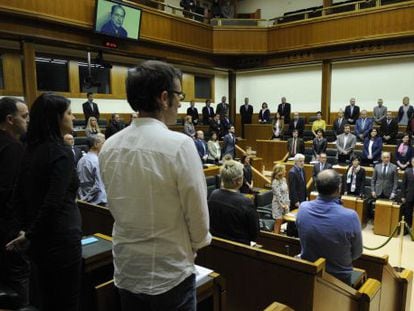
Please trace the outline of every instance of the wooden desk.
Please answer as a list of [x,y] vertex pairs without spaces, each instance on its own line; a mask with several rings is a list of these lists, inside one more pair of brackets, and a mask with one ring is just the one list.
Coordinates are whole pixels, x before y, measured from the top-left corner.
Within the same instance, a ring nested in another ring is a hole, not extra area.
[[263,164],[266,170],[272,170],[275,161],[280,161],[285,158],[288,152],[287,149],[287,141],[262,140],[256,140],[256,156],[263,158]]
[[270,140],[272,136],[272,125],[270,124],[247,124],[245,125],[244,126],[244,132],[245,138],[247,141],[247,146],[251,146],[253,149],[257,149],[257,144],[256,140]]
[[[389,237],[399,222],[400,206],[398,203],[393,202],[389,200],[384,200],[378,199],[375,203],[375,207],[374,230],[374,234],[387,236]],[[398,236],[398,232],[394,235],[394,236]]]
[[216,165],[213,165],[203,169],[205,176],[214,176],[219,174],[220,168],[220,167]]

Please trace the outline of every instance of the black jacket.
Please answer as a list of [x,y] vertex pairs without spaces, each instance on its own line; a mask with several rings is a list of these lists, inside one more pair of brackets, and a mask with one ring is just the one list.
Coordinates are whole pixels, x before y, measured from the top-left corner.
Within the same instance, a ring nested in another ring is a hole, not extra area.
[[288,176],[289,196],[290,201],[291,209],[295,209],[295,203],[299,202],[300,203],[304,201],[306,201],[307,196],[306,183],[306,177],[304,169],[303,172],[303,179],[298,169],[295,165],[289,172]]
[[82,106],[85,119],[86,124],[91,116],[95,117],[98,121],[99,120],[100,114],[98,106],[94,101],[93,104],[93,112],[92,110],[89,102],[85,102]]

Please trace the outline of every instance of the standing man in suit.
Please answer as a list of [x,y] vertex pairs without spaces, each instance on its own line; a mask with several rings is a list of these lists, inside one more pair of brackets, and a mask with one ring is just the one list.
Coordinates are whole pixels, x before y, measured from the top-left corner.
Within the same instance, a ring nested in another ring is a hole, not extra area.
[[241,106],[240,109],[241,122],[242,130],[242,135],[244,138],[244,125],[246,124],[250,124],[252,123],[253,107],[253,106],[249,104],[249,99],[247,96],[244,100],[244,105]]
[[220,119],[220,115],[219,114],[215,114],[213,118],[210,120],[209,129],[210,137],[211,135],[211,133],[214,132],[217,134],[218,138],[218,140],[221,140],[224,135],[223,134],[223,126]]
[[290,103],[288,103],[287,104],[285,96],[281,98],[281,102],[278,106],[278,110],[277,111],[281,117],[281,119],[283,119],[285,124],[289,124],[290,123],[290,119],[291,107]]
[[295,157],[296,154],[301,153],[299,154],[304,154],[305,149],[305,145],[303,139],[298,137],[299,136],[298,133],[299,133],[297,129],[294,129],[292,133],[292,138],[290,138],[288,139],[287,148],[288,146],[289,157]]
[[291,210],[298,208],[301,202],[306,201],[307,196],[306,185],[306,178],[304,168],[303,170],[304,165],[305,155],[297,153],[294,160],[295,164],[290,170],[288,176],[289,193],[290,205]]
[[371,182],[371,194],[374,199],[381,198],[394,199],[396,194],[398,183],[398,179],[397,166],[390,162],[391,156],[389,152],[383,152],[381,158],[383,163],[380,163],[375,166]]
[[320,172],[327,169],[331,169],[332,167],[332,165],[331,164],[327,162],[327,154],[323,152],[319,154],[319,159],[318,163],[315,163],[313,169],[313,178],[314,180],[319,173]]
[[403,214],[408,225],[412,228],[412,221],[414,201],[414,157],[411,160],[412,167],[409,167],[404,171],[403,182],[401,187],[402,201],[404,203],[403,208]]
[[346,106],[345,111],[345,119],[346,119],[348,124],[355,124],[356,121],[359,117],[360,112],[360,108],[359,107],[355,105],[355,98],[351,98],[350,101],[350,105]]
[[289,133],[293,133],[293,130],[297,130],[298,132],[298,136],[302,138],[305,126],[305,124],[304,119],[299,117],[299,113],[294,111],[293,118],[289,124]]
[[191,100],[190,102],[190,106],[187,110],[187,115],[190,115],[192,117],[192,121],[195,126],[197,125],[199,120],[199,116],[197,108],[196,109],[194,100]]
[[414,109],[412,105],[409,105],[409,97],[404,97],[403,100],[403,104],[404,105],[400,106],[398,113],[398,124],[401,125],[408,125],[409,122],[412,118],[414,111]]
[[373,126],[373,121],[371,118],[367,118],[367,111],[362,109],[360,117],[356,122],[355,130],[355,134],[358,140],[363,142],[365,138],[371,130]]
[[344,131],[344,127],[347,122],[344,117],[344,114],[342,109],[340,110],[339,111],[337,117],[334,121],[333,126],[333,130],[335,134],[335,136],[341,135]]
[[71,134],[67,134],[65,135],[64,136],[64,142],[68,145],[72,152],[74,156],[74,161],[75,167],[77,166],[78,162],[82,156],[83,156],[82,151],[79,147],[74,145],[74,138]]
[[355,147],[356,143],[356,139],[355,135],[351,134],[350,131],[350,126],[351,125],[347,124],[344,127],[344,133],[338,136],[336,141],[338,162],[341,163],[345,163],[350,160],[351,156],[353,155],[353,151]]
[[209,125],[214,116],[214,110],[212,106],[211,108],[211,103],[210,99],[208,99],[205,101],[205,105],[202,109],[203,123],[203,125]]
[[385,120],[384,121],[381,125],[380,130],[380,134],[382,137],[384,145],[385,144],[396,144],[396,137],[398,133],[398,125],[396,120],[392,117],[392,113],[391,111],[387,111],[387,115]]
[[222,96],[221,103],[218,104],[216,108],[216,114],[219,114],[221,116],[225,115],[223,116],[229,117],[229,105],[230,104],[226,103],[226,96]]
[[234,159],[235,155],[235,147],[237,139],[236,138],[235,134],[235,130],[234,126],[231,126],[228,133],[223,138],[224,145],[223,146],[223,150],[222,154],[223,156],[227,154],[231,155]]
[[94,94],[90,92],[88,92],[87,95],[87,102],[83,103],[83,105],[82,106],[85,120],[87,123],[90,117],[95,117],[97,120],[98,122],[100,114],[98,106],[93,100],[94,99],[93,96]]
[[195,140],[195,144],[202,163],[206,163],[207,162],[208,154],[208,148],[207,144],[204,139],[204,133],[202,130],[198,130],[196,133]]
[[29,121],[29,113],[27,105],[21,100],[13,97],[4,97],[0,99],[0,208],[0,279],[2,284],[11,288],[18,294],[18,299],[19,308],[27,305],[29,301],[29,280],[30,270],[29,263],[24,252],[20,250],[7,251],[5,247],[6,243],[15,238],[19,233],[13,201],[13,197],[24,151],[24,147],[21,142],[20,137],[26,134]]
[[373,112],[374,120],[377,125],[381,125],[384,120],[385,120],[387,112],[387,107],[385,106],[383,106],[383,99],[378,99],[377,104],[378,105],[374,107]]

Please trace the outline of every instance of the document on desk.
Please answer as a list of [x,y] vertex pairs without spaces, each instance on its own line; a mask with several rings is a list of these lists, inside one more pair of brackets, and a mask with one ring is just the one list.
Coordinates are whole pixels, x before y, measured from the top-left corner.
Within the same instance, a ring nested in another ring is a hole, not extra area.
[[197,265],[195,265],[196,271],[196,284],[199,285],[200,283],[204,283],[204,281],[205,281],[209,278],[209,274],[213,272],[213,270]]

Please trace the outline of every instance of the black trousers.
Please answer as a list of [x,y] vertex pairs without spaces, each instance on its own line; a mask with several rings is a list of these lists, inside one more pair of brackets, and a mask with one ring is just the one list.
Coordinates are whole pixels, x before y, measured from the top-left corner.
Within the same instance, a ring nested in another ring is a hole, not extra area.
[[403,206],[403,215],[405,218],[405,220],[408,225],[408,226],[412,228],[412,224],[413,210],[414,202],[406,202]]
[[[0,283],[8,287],[16,292],[19,296],[19,301],[15,308],[23,307],[28,305],[29,301],[29,287],[30,267],[30,263],[28,257],[25,252],[25,250],[19,251],[7,251],[4,246],[5,243],[2,243],[0,249]],[[0,310],[2,307],[0,304]]]
[[49,241],[40,245],[34,245],[32,252],[33,261],[37,272],[37,283],[39,284],[40,306],[40,311],[79,311],[81,290],[81,246],[80,241],[70,242],[55,241],[51,242]]

